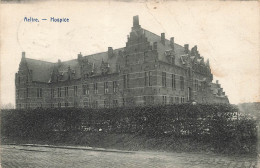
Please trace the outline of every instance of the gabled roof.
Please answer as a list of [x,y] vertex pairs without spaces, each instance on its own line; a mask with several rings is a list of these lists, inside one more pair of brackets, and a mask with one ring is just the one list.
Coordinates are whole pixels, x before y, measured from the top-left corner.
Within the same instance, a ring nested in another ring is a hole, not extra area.
[[123,51],[125,49],[123,48],[117,48],[119,49],[114,49],[113,52],[113,56],[109,58],[108,57],[108,52],[104,52],[88,55],[83,57],[83,59],[87,59],[90,63],[94,64],[95,69],[98,70],[95,72],[101,74],[101,69],[102,61],[109,64],[110,73],[112,73],[116,71],[116,65],[119,54],[119,51]]
[[[69,77],[68,73],[69,67],[74,75],[74,79],[79,79],[81,76],[80,71],[80,67],[78,63],[78,60],[76,59],[72,59],[74,60],[65,61],[60,63],[60,65],[58,65],[58,71],[63,74],[62,78],[60,79],[63,81],[68,80],[68,75]],[[57,62],[56,64],[58,64]]]
[[43,61],[27,58],[25,58],[27,65],[29,70],[32,70],[32,79],[33,81],[44,82],[48,82],[50,78],[50,75],[52,72],[55,64],[50,62]]
[[[165,39],[165,43],[164,45],[161,41],[161,36],[155,34],[145,29],[143,29],[148,41],[152,43],[155,42],[157,42],[157,46],[158,56],[159,60],[166,62],[168,62],[167,58],[164,55],[165,50],[170,50],[172,49],[170,45],[170,41],[167,39]],[[174,43],[174,49],[176,57],[175,58],[175,64],[179,66],[183,66],[182,65],[180,57],[181,55],[185,55],[184,48],[184,47],[178,44]]]

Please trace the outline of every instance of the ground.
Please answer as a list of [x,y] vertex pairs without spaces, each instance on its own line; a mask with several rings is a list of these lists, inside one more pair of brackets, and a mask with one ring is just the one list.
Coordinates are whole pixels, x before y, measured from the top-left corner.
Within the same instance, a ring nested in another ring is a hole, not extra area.
[[185,153],[163,152],[154,152],[148,151],[144,152],[140,151],[125,151],[101,149],[95,149],[79,147],[75,148],[63,147],[33,146],[2,145],[1,148],[1,164],[2,168],[49,168],[55,167],[56,168],[87,168],[127,168],[201,168],[252,168],[257,168],[260,163],[259,159],[251,157],[238,156],[234,157],[214,154],[198,153]]

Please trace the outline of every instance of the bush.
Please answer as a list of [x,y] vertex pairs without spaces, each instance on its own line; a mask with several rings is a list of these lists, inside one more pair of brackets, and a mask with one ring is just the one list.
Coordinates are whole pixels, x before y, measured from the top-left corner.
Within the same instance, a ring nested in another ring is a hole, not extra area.
[[205,143],[210,143],[215,150],[219,152],[226,150],[245,153],[253,151],[256,143],[256,121],[243,116],[238,120],[236,116],[238,111],[237,107],[227,104],[199,104],[195,105],[187,104],[173,104],[175,105],[155,106],[144,106],[128,108],[122,108],[122,107],[106,109],[100,109],[66,108],[44,109],[8,110],[1,110],[1,137],[7,137],[23,139],[39,139],[45,136],[59,133],[59,136],[76,132],[100,132],[126,134],[144,135],[151,138],[159,138],[168,137],[183,138]]

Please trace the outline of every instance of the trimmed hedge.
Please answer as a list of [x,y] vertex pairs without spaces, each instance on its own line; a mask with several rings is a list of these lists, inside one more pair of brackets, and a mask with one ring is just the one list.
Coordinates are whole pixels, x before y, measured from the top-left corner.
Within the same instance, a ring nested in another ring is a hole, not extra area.
[[1,110],[1,137],[8,137],[24,139],[32,138],[39,139],[46,135],[59,132],[61,134],[71,132],[104,132],[108,133],[144,135],[148,138],[155,138],[172,137],[190,139],[196,141],[210,144],[215,151],[220,152],[239,152],[250,153],[255,152],[255,148],[257,140],[256,120],[243,117],[237,118],[238,107],[227,104],[199,104],[195,105],[187,104],[173,104],[175,105],[155,106],[147,106],[128,108],[93,109],[73,108],[37,109],[15,110]]

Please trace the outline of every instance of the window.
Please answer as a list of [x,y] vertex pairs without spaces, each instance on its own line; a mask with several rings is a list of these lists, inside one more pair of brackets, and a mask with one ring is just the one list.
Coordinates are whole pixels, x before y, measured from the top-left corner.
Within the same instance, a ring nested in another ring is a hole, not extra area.
[[143,97],[144,101],[144,105],[147,105],[147,100],[146,96]]
[[19,90],[17,90],[17,98],[19,98],[20,97],[19,92]]
[[125,98],[123,98],[122,101],[122,105],[125,106]]
[[29,95],[29,88],[26,88],[26,96],[28,99]]
[[97,94],[98,94],[98,87],[97,83],[94,83],[94,93]]
[[68,87],[65,87],[65,96],[68,96]]
[[89,85],[87,84],[88,85],[83,85],[83,95],[88,95],[89,93]]
[[30,104],[29,103],[27,104],[26,102],[25,106],[27,110],[28,109],[30,108]]
[[54,89],[52,87],[51,92],[51,98],[54,98]]
[[84,74],[84,79],[87,79],[89,76],[89,74]]
[[171,56],[171,63],[174,64],[175,64],[175,57],[173,56]]
[[74,96],[77,96],[77,86],[74,86]]
[[125,58],[125,63],[127,66],[128,62],[128,55],[126,55]]
[[198,91],[199,89],[198,81],[199,80],[195,79],[195,90]]
[[113,107],[118,107],[118,100],[113,100]]
[[171,75],[172,81],[172,89],[174,89],[174,74]]
[[76,101],[74,101],[74,107],[78,107],[78,102]]
[[176,75],[174,74],[173,78],[174,82],[173,80],[174,84],[172,85],[174,85],[174,89],[176,89]]
[[153,103],[154,105],[154,97],[152,96],[150,97],[151,101],[150,99],[152,105]]
[[162,86],[165,87],[166,87],[166,72],[162,72]]
[[151,82],[151,74],[152,74],[150,70],[149,73],[149,77],[148,82],[150,87],[152,85]]
[[42,96],[42,88],[37,88],[37,98],[41,98]]
[[148,72],[145,72],[145,86],[148,86]]
[[185,102],[185,98],[183,97],[181,97],[181,103],[184,103]]
[[144,53],[144,62],[146,62],[146,58],[148,58],[148,52],[146,50]]
[[58,106],[58,108],[61,108],[61,103],[59,101]]
[[172,105],[174,102],[174,98],[172,96],[170,102]]
[[61,88],[58,88],[58,97],[61,97]]
[[192,95],[192,90],[189,86],[188,89],[187,101],[191,101]]
[[69,103],[67,102],[65,102],[65,107],[68,107],[69,105]]
[[175,97],[175,103],[179,103],[179,97]]
[[129,88],[129,74],[125,74],[124,76],[123,74],[124,87],[125,88]]
[[150,72],[145,72],[145,86],[151,86],[151,72],[149,71]]
[[183,90],[184,90],[184,77],[182,76],[180,76],[180,89]]
[[166,104],[167,102],[167,97],[166,96],[162,96],[163,98],[163,104]]
[[93,104],[93,108],[98,108],[98,101],[94,101]]
[[109,89],[108,91],[108,82],[104,82],[104,92],[105,94],[108,93]]
[[104,100],[104,108],[109,108],[109,101],[108,100]]
[[154,103],[154,97],[152,96],[145,96],[143,97],[144,101],[144,105],[150,105],[148,104],[153,105]]
[[85,108],[90,106],[89,105],[88,100],[87,99],[86,102],[85,100],[83,104]]
[[113,92],[116,93],[117,91],[118,86],[117,81],[113,81]]
[[86,94],[89,94],[89,85],[86,85]]

